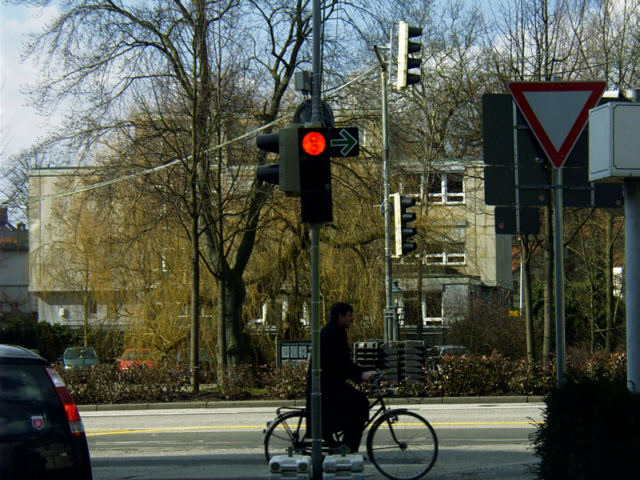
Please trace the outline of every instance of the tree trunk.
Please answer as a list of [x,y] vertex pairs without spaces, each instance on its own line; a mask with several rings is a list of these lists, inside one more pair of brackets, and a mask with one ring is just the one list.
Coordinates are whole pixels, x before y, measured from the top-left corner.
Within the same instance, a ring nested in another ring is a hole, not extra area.
[[224,289],[224,313],[226,345],[225,355],[226,357],[226,365],[232,367],[238,366],[246,361],[247,353],[247,346],[244,335],[242,317],[242,308],[246,293],[246,289],[243,280],[234,273],[225,278],[226,282]]
[[613,214],[606,211],[605,238],[606,245],[605,256],[605,319],[606,323],[605,344],[605,351],[609,353],[613,353],[613,334],[614,330],[613,319],[614,315],[613,300],[613,244],[614,242],[612,233],[613,227]]

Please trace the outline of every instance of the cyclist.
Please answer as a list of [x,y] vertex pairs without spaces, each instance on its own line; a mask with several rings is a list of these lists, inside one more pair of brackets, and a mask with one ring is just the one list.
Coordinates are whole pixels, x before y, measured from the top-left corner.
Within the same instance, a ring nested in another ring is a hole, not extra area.
[[[367,371],[352,361],[347,338],[347,331],[354,319],[353,307],[346,303],[339,302],[332,305],[330,312],[330,320],[320,332],[322,428],[323,438],[327,444],[331,444],[331,434],[340,431],[344,432],[343,443],[352,452],[357,452],[359,447],[365,424],[368,419],[369,405],[366,395],[353,387],[347,380],[358,383],[362,381],[371,381],[374,377],[376,371]],[[311,411],[311,364],[307,376],[307,411],[309,416]],[[307,425],[312,424],[309,417]]]

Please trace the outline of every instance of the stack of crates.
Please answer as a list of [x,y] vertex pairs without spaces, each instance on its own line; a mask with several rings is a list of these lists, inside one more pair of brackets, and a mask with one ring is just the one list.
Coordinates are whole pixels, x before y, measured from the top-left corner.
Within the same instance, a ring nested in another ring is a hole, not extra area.
[[312,460],[310,456],[294,455],[289,456],[285,455],[271,457],[269,464],[269,480],[283,480],[287,479],[302,480],[310,480],[312,473]]
[[362,455],[358,454],[353,454],[349,455],[327,455],[323,461],[323,480],[364,480],[364,459]]
[[407,340],[402,343],[403,349],[402,356],[404,372],[404,381],[408,384],[421,384],[424,380],[424,375],[423,371],[425,364],[425,348],[424,341],[420,340]]
[[419,384],[423,382],[424,376],[423,371],[425,364],[425,350],[424,342],[420,340],[407,340],[403,341],[395,341],[382,344],[380,348],[381,354],[380,368],[384,371],[384,378],[388,383],[393,384],[405,383],[410,384]]
[[403,379],[402,342],[392,341],[381,345],[381,360],[380,367],[383,371],[385,381],[391,384],[399,384]]
[[353,349],[354,355],[354,362],[368,370],[375,370],[380,368],[380,341],[376,340],[368,340],[370,341],[356,342]]

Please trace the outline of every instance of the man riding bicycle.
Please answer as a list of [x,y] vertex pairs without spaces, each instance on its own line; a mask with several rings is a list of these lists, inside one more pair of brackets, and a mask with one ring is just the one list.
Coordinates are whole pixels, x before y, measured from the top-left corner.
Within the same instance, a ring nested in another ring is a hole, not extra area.
[[[346,303],[339,302],[331,306],[329,323],[320,332],[322,431],[325,442],[331,443],[332,434],[340,431],[344,432],[343,442],[351,452],[357,452],[359,447],[364,426],[368,419],[369,405],[366,395],[353,387],[347,380],[358,383],[362,381],[370,381],[374,378],[375,372],[366,370],[352,361],[347,338],[347,331],[354,319],[353,307]],[[308,371],[306,395],[307,411],[309,416],[311,411],[311,364]],[[311,424],[309,417],[307,425]]]

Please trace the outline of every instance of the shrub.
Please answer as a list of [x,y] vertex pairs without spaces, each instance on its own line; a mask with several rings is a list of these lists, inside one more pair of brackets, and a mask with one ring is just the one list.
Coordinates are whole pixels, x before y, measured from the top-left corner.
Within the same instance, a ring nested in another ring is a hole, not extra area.
[[535,453],[541,460],[537,468],[538,477],[545,480],[574,479],[635,478],[640,467],[640,395],[629,392],[625,383],[618,380],[583,377],[571,378],[558,389],[553,389],[546,399],[545,422],[539,426],[534,438]]
[[232,400],[245,399],[251,397],[251,390],[255,384],[255,377],[250,365],[244,364],[234,366],[229,366],[225,371],[220,384],[222,396],[228,400]]
[[113,364],[101,364],[91,368],[68,370],[60,372],[74,399],[78,404],[95,403],[151,402],[166,402],[180,399],[184,397],[185,390],[189,383],[189,378],[185,373],[162,367],[154,368],[137,367],[121,372]]
[[279,367],[274,367],[270,365],[264,365],[260,367],[260,376],[268,395],[272,398],[285,399],[304,398],[307,378],[307,368],[306,364],[300,363],[294,364],[284,364]]

